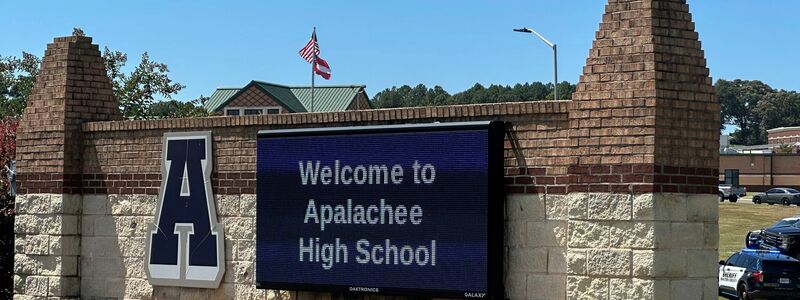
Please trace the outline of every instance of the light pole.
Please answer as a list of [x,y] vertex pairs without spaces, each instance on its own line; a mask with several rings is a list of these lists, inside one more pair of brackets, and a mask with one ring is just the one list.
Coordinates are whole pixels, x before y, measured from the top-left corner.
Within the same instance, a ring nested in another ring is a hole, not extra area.
[[531,33],[535,35],[545,43],[553,50],[554,54],[554,100],[558,100],[558,93],[557,89],[558,79],[557,53],[557,45],[552,43],[544,37],[532,29],[524,27],[520,29],[512,29],[516,32],[522,32]]

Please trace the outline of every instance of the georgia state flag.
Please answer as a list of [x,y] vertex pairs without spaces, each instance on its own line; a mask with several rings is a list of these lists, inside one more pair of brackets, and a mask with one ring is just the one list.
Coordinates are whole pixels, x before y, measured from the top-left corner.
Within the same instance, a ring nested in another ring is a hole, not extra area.
[[331,70],[327,62],[321,58],[320,57],[316,57],[315,73],[327,80],[329,80],[331,75]]

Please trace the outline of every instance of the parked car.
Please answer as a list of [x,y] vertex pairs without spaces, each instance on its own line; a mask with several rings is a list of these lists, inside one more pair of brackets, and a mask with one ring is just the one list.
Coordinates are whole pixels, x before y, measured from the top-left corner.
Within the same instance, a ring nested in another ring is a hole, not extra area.
[[756,204],[766,203],[771,205],[776,203],[785,205],[787,206],[793,204],[800,206],[800,191],[790,188],[773,188],[763,193],[758,193],[753,196],[752,201]]
[[736,202],[740,198],[746,196],[746,190],[744,187],[734,186],[730,184],[718,184],[718,192],[720,203],[727,199],[731,202]]
[[719,261],[718,292],[720,296],[731,299],[800,299],[800,262],[796,259],[779,253],[775,251],[745,249],[734,254],[724,261]]

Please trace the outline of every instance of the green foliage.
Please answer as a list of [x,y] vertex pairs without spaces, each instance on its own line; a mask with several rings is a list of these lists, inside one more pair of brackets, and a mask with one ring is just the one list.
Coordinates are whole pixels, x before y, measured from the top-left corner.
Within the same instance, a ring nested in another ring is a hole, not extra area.
[[[115,97],[120,101],[120,108],[124,116],[133,119],[140,119],[184,116],[188,117],[203,116],[207,115],[198,104],[202,99],[196,99],[188,103],[182,103],[172,100],[172,96],[176,94],[186,86],[173,82],[169,75],[169,70],[166,64],[155,62],[150,59],[147,51],[143,54],[140,62],[129,75],[122,70],[127,63],[128,55],[119,51],[111,51],[106,47],[103,54],[108,75],[112,82]],[[0,56],[0,118],[17,117],[21,115],[26,105],[26,101],[32,90],[41,64],[41,59],[32,54],[23,52],[22,58]],[[160,107],[150,108],[157,102],[153,99],[158,95],[164,96],[169,104],[160,104]],[[79,36],[83,33],[77,27],[72,34]],[[156,115],[149,115],[152,111]]]
[[150,106],[147,113],[148,117],[157,119],[166,118],[176,118],[199,117],[205,117],[210,115],[202,105],[208,100],[208,97],[202,97],[186,102],[182,102],[175,100],[157,102]]
[[111,51],[106,47],[103,53],[108,74],[112,82],[115,96],[120,102],[120,107],[124,116],[131,119],[144,119],[149,118],[148,112],[153,104],[155,95],[160,95],[169,100],[186,86],[174,82],[169,77],[169,70],[166,64],[155,62],[150,59],[147,52],[143,53],[139,64],[130,74],[126,74],[120,70],[127,64],[127,55],[118,51]]
[[31,92],[37,76],[41,62],[41,59],[29,53],[23,52],[22,58],[0,56],[0,118],[13,117],[17,117],[21,115],[25,107],[27,97]]
[[[389,88],[377,93],[371,100],[375,108],[413,107],[442,105],[511,102],[553,99],[553,85],[539,82],[517,84],[512,87],[505,85],[491,85],[487,88],[478,83],[464,91],[451,95],[440,86],[428,88],[423,84],[419,84],[413,88],[407,85]],[[558,86],[560,99],[571,99],[571,95],[575,90],[575,85],[563,81]]]
[[442,105],[446,103],[450,96],[440,85],[433,88],[427,88],[424,84],[420,84],[413,88],[405,84],[399,88],[393,87],[380,92],[373,97],[373,103],[376,108],[416,107],[421,106]]
[[779,127],[800,126],[800,94],[794,91],[777,90],[760,81],[752,80],[737,80],[729,81],[721,79],[716,82],[715,87],[721,106],[721,125],[730,124],[735,125],[739,128],[733,133],[731,141],[733,144],[748,145],[763,144],[767,143],[767,137],[766,130]]
[[765,95],[764,99],[762,99],[754,109],[754,114],[760,118],[760,122],[761,128],[770,129],[779,127],[796,126],[800,125],[800,94],[794,91],[779,90]]
[[[558,84],[558,90],[559,100],[571,99],[572,94],[574,93],[576,89],[576,85],[575,84],[571,84],[568,82],[564,81]],[[553,100],[554,99],[554,95],[551,91],[551,93],[549,93],[545,99],[549,100]],[[549,85],[550,90],[552,91],[552,85]]]
[[756,107],[770,94],[776,91],[761,81],[739,80],[728,81],[721,79],[715,83],[715,89],[721,105],[721,120],[722,124],[729,124],[736,125],[740,129],[733,133],[731,142],[735,144],[749,145],[762,144],[766,142],[766,128],[762,128],[762,122],[761,115],[756,113]]

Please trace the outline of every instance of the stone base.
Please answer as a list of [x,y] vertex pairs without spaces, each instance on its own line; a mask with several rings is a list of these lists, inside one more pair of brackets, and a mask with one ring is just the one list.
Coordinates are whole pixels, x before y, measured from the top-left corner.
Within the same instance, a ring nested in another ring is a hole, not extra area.
[[567,299],[717,299],[718,215],[718,198],[714,195],[660,194],[631,195],[611,194],[569,194],[569,199]]
[[17,196],[16,201],[15,234],[14,287],[15,299],[52,297],[65,298],[78,297],[80,293],[80,280],[78,266],[80,251],[80,231],[79,224],[81,205],[81,195],[61,194],[30,194]]
[[[512,194],[507,197],[505,239],[505,274],[506,298],[513,299],[717,299],[718,205],[716,195],[658,194],[636,195],[582,193],[565,195]],[[145,299],[331,299],[331,294],[259,290],[255,288],[255,195],[217,196],[218,214],[226,232],[226,273],[218,289],[198,289],[151,286],[146,280],[143,263],[146,224],[152,222],[156,195],[88,195],[30,194],[17,197],[15,276],[15,299],[60,298],[102,299],[107,298]]]
[[510,299],[565,299],[566,295],[567,271],[567,227],[568,221],[567,198],[563,195],[512,194],[506,197],[506,226],[505,241],[507,251],[505,257],[505,285],[506,297]]

